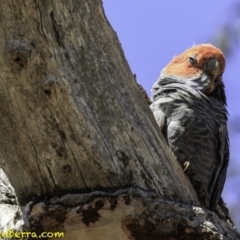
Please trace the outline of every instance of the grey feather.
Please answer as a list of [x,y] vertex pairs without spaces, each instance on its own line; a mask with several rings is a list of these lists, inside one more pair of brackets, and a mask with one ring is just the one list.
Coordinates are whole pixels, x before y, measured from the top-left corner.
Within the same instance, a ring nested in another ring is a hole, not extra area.
[[179,161],[183,165],[187,160],[190,164],[186,173],[195,189],[202,203],[208,208],[213,209],[219,201],[226,177],[227,168],[229,159],[229,145],[227,127],[227,118],[228,114],[225,105],[217,99],[213,97],[205,95],[203,91],[210,81],[206,75],[202,75],[186,80],[177,78],[173,76],[166,76],[163,72],[157,82],[153,85],[152,92],[152,96],[153,102],[150,107],[161,130],[166,139],[168,144]]

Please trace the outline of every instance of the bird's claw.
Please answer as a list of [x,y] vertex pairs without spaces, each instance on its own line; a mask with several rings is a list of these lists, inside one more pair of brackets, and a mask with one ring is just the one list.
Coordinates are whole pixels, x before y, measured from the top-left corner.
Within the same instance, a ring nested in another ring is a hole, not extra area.
[[185,172],[188,168],[190,164],[189,161],[185,161],[187,162],[184,162],[183,167],[183,172]]

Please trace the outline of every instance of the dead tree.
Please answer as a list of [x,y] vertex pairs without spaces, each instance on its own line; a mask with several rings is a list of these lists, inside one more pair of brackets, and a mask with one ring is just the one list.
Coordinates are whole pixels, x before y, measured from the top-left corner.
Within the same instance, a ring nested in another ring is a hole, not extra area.
[[214,213],[201,208],[195,192],[181,168],[164,141],[163,137],[145,100],[135,81],[116,35],[105,16],[100,0],[60,0],[56,1],[44,0],[2,0],[0,4],[0,125],[0,163],[16,193],[17,203],[14,198],[12,190],[2,172],[0,226],[2,231],[20,231],[27,229],[39,233],[45,231],[63,231],[66,239],[226,239],[240,239],[233,225],[221,219]]

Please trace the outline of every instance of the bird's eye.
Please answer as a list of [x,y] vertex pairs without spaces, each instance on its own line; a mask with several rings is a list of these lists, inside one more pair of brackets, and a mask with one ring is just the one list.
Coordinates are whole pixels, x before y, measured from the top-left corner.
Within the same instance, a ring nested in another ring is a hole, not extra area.
[[188,58],[190,63],[193,64],[197,63],[196,62],[196,58],[192,56],[191,56]]

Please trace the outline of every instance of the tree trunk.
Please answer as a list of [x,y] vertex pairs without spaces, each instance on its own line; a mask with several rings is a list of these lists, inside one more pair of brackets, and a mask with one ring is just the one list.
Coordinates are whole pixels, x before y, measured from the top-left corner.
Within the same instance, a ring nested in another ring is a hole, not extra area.
[[[240,239],[232,225],[219,219],[217,215],[199,207],[199,203],[196,194],[181,168],[166,145],[150,110],[134,79],[116,35],[106,18],[100,0],[60,0],[56,1],[42,0],[5,0],[0,2],[0,66],[1,70],[0,75],[0,163],[15,191],[21,211],[16,209],[16,216],[1,226],[5,232],[10,228],[19,231],[26,228],[38,233],[46,231],[63,231],[66,239],[196,239],[211,239],[222,239],[221,236],[227,235],[229,239]],[[13,200],[10,205],[16,204]]]

